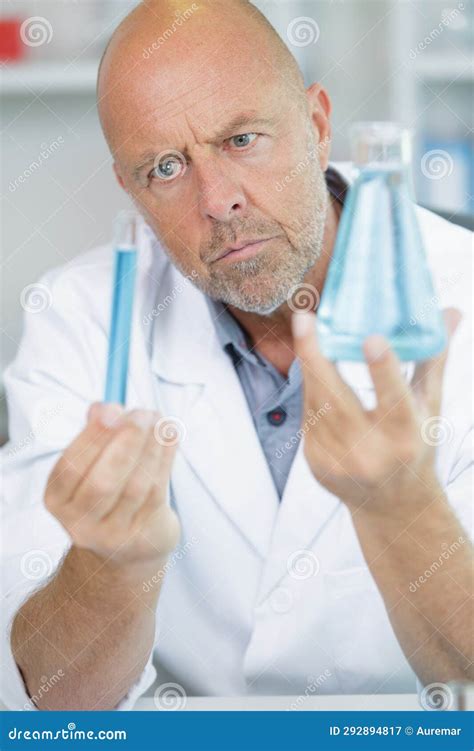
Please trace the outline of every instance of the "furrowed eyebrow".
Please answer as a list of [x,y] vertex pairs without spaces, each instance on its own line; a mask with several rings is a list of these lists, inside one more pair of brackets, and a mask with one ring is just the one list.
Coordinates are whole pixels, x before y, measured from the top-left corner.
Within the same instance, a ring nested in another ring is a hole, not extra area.
[[137,165],[133,169],[132,173],[135,180],[139,179],[140,175],[145,168],[153,165],[156,158],[159,152],[146,152],[141,158]]
[[[245,128],[256,128],[268,126],[273,123],[273,119],[260,117],[258,112],[246,112],[239,114],[221,128],[209,141],[212,142],[218,142],[239,134],[239,132],[243,133]],[[138,179],[142,171],[148,166],[152,165],[160,152],[150,151],[142,155],[138,163],[133,169],[133,178]],[[164,149],[162,154],[166,154],[167,149]],[[188,155],[183,152],[184,157]],[[170,153],[174,150],[170,148]]]
[[237,135],[242,128],[252,127],[256,128],[271,125],[274,121],[270,118],[263,118],[256,112],[249,112],[247,113],[242,113],[234,117],[230,122],[223,126],[221,130],[216,134],[212,140],[224,140],[234,135]]

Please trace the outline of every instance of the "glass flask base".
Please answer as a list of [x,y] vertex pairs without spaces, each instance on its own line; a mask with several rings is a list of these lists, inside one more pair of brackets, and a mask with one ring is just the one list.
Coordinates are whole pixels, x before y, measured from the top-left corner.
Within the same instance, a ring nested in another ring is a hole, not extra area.
[[[392,337],[386,337],[392,349],[400,361],[421,361],[426,360],[440,353],[446,345],[446,338],[441,331],[437,336],[430,335],[425,337],[404,335]],[[319,331],[318,335],[320,348],[325,357],[332,361],[354,361],[361,362],[365,361],[363,349],[363,339],[341,334],[323,334]]]

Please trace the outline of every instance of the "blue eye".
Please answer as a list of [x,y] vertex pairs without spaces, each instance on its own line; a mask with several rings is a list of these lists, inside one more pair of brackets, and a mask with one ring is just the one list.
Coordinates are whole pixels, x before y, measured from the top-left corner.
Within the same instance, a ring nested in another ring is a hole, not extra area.
[[163,181],[168,181],[173,179],[186,170],[187,163],[185,158],[181,152],[173,151],[160,154],[155,160],[153,169],[150,176]]
[[248,146],[255,141],[257,137],[257,133],[247,133],[243,134],[240,134],[232,137],[230,140],[237,149],[244,148]]
[[161,163],[155,168],[154,173],[155,176],[166,180],[171,178],[175,176],[181,169],[180,163],[170,159]]

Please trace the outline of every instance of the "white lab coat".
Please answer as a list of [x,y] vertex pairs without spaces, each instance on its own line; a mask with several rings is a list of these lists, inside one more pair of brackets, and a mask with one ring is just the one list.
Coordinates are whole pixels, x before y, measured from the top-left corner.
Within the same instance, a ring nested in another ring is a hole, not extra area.
[[[143,225],[129,379],[128,406],[150,407],[176,419],[181,427],[181,443],[172,474],[171,495],[182,524],[182,539],[170,562],[159,601],[155,647],[144,672],[117,708],[127,709],[152,686],[169,680],[179,684],[188,695],[214,695],[413,692],[417,682],[393,631],[381,597],[363,557],[351,520],[343,504],[316,482],[308,468],[300,444],[280,503],[233,364],[218,342],[204,296],[173,267],[147,227]],[[2,573],[3,599],[1,698],[11,709],[32,708],[8,646],[11,620],[21,602],[53,572],[70,543],[66,532],[46,510],[42,501],[47,476],[63,449],[83,427],[89,403],[103,398],[113,259],[111,246],[88,252],[40,280],[51,294],[52,304],[43,312],[26,314],[24,336],[16,359],[6,374],[11,440],[6,449]],[[472,385],[469,329],[471,290],[471,234],[420,208],[419,217],[441,306],[452,304],[463,310],[466,317],[456,334],[446,374],[441,425],[448,435],[437,450],[437,472],[464,527],[471,529],[470,433],[472,424],[470,390]],[[342,371],[365,404],[373,404],[373,391],[363,366],[347,365]]]

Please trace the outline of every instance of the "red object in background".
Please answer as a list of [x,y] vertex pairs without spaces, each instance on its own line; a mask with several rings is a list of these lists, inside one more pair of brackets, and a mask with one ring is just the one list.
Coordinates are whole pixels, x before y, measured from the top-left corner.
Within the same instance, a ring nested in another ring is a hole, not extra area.
[[20,36],[20,30],[22,22],[20,19],[0,19],[0,61],[14,61],[22,59],[24,55],[25,49]]

